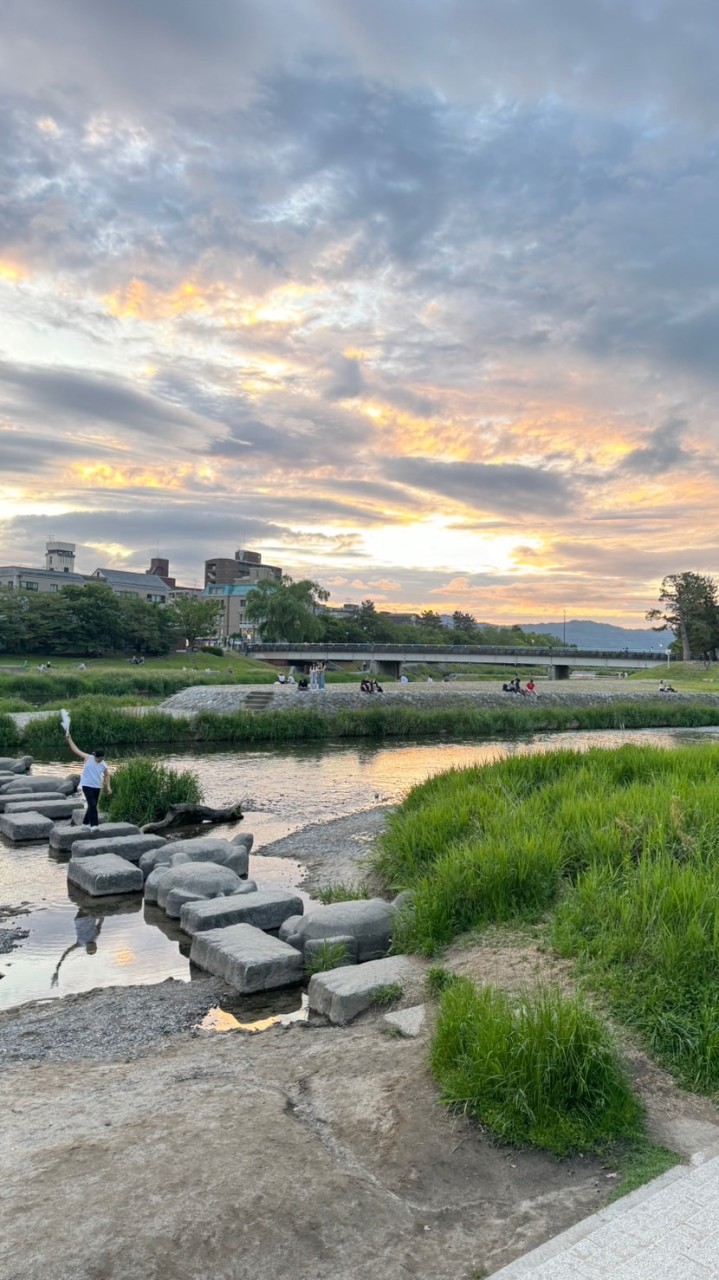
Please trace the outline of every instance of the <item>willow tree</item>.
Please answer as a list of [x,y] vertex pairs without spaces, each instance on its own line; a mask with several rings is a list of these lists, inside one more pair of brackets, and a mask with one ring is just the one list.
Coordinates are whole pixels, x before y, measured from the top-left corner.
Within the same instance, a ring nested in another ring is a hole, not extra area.
[[257,625],[263,640],[269,643],[283,641],[298,643],[320,639],[323,634],[323,625],[317,615],[320,605],[329,598],[330,593],[314,581],[305,579],[296,582],[286,574],[280,579],[261,579],[247,595],[245,614],[247,619]]

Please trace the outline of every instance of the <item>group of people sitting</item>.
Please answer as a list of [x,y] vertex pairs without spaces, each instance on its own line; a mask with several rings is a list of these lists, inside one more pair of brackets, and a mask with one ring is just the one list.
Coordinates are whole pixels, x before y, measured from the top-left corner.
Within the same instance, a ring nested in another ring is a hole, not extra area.
[[376,679],[370,676],[364,676],[361,681],[360,686],[360,692],[372,694],[373,693],[383,693],[383,688]]
[[675,688],[669,684],[663,678],[660,682],[658,693],[673,693],[677,692]]
[[517,676],[507,682],[503,683],[502,687],[502,691],[518,694],[524,696],[538,696],[536,685],[531,677],[524,688],[521,685],[520,678]]

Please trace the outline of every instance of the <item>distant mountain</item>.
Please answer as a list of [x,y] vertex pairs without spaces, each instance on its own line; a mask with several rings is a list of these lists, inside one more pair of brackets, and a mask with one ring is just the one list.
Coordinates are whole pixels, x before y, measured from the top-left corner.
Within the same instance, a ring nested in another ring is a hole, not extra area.
[[[588,620],[566,620],[566,643],[582,649],[599,650],[649,650],[666,646],[674,639],[671,632],[656,632],[651,629],[629,629]],[[550,634],[562,640],[564,636],[564,622],[554,623],[522,623],[523,629],[528,632]]]

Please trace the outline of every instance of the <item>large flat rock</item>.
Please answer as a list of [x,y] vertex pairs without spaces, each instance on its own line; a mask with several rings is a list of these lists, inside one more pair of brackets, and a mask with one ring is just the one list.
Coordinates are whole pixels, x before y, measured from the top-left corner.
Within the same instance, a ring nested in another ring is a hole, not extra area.
[[16,776],[0,785],[0,794],[6,795],[12,792],[37,792],[58,791],[65,796],[76,790],[79,782],[79,775],[69,775],[63,779],[50,775],[36,775]]
[[25,812],[12,814],[4,813],[0,818],[0,834],[13,842],[36,841],[47,839],[52,828],[52,819],[37,812]]
[[362,963],[385,957],[390,948],[396,910],[393,904],[378,898],[353,900],[325,905],[312,906],[297,923],[296,928],[290,935],[284,930],[283,938],[302,951],[309,940],[334,938],[340,936],[351,936],[356,940],[358,960]]
[[303,974],[303,960],[300,953],[279,940],[248,924],[236,924],[229,927],[199,932],[194,935],[189,959],[199,967],[222,978],[240,992],[249,993],[289,985],[300,981]]
[[262,890],[248,893],[245,886],[251,882],[244,882],[241,890],[228,897],[192,902],[182,907],[180,917],[182,930],[191,935],[205,930],[221,928],[241,923],[245,923],[263,930],[277,930],[286,918],[300,914],[303,909],[303,902],[298,896],[286,891],[276,890]]
[[416,971],[416,967],[408,957],[396,956],[372,961],[358,965],[346,966],[312,976],[308,989],[310,1010],[323,1014],[333,1023],[344,1026],[360,1013],[370,1008],[383,988],[396,984],[403,985]]
[[101,854],[91,858],[71,858],[68,864],[68,880],[80,889],[93,896],[115,895],[129,893],[141,892],[143,887],[143,877],[141,871],[126,859],[114,854]]
[[95,836],[93,840],[76,840],[71,846],[72,858],[83,858],[110,854],[114,854],[134,863],[138,863],[143,853],[153,850],[166,842],[159,836],[132,833],[118,836],[108,835],[108,823],[101,832],[87,833]]
[[[78,801],[76,796],[75,801],[75,806],[70,821],[77,826],[82,826],[84,816],[86,809],[84,798],[82,801],[82,807],[78,807]],[[106,811],[98,810],[98,816],[100,825],[108,823],[108,815]]]
[[233,895],[239,891],[242,883],[239,877],[230,869],[214,863],[204,862],[193,862],[177,866],[170,867],[157,883],[157,903],[171,918],[179,918],[182,906],[189,902],[201,899],[212,899]]
[[57,791],[39,792],[17,792],[13,791],[6,794],[0,794],[0,812],[5,812],[9,805],[14,805],[20,803],[31,802],[34,808],[36,803],[44,802],[48,800],[65,800],[65,794]]
[[149,852],[142,857],[140,863],[142,871],[147,877],[159,865],[180,865],[192,862],[211,862],[228,867],[240,877],[247,876],[249,861],[248,848],[244,845],[231,842],[223,838],[207,836],[183,840],[167,839],[164,848]]
[[106,823],[99,832],[82,829],[72,823],[55,823],[50,833],[49,840],[51,848],[58,851],[69,852],[74,844],[80,842],[91,842],[95,843],[106,838],[141,834],[140,829],[132,823]]
[[33,757],[27,755],[19,758],[5,757],[0,757],[0,772],[5,772],[15,774],[24,774],[28,772],[33,763]]
[[51,800],[42,800],[37,797],[23,801],[17,800],[10,802],[6,805],[5,813],[20,813],[33,811],[55,820],[71,818],[77,807],[77,801],[75,797]]

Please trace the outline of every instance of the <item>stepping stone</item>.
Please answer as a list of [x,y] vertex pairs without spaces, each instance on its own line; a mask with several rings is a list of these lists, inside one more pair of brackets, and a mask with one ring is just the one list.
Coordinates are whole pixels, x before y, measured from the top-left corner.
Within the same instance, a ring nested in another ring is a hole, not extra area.
[[142,856],[140,863],[143,873],[147,876],[157,867],[164,864],[174,866],[194,862],[211,862],[228,867],[241,877],[248,875],[249,855],[246,847],[218,837],[198,837],[182,841],[174,840],[166,841],[164,848]]
[[403,1038],[417,1038],[422,1032],[425,1022],[425,1006],[422,1004],[385,1014],[383,1018],[383,1023],[398,1032]]
[[[82,807],[75,807],[70,819],[73,824],[81,827],[86,807],[83,798]],[[98,815],[99,823],[104,824],[108,822],[108,815],[105,811],[99,810]],[[76,798],[75,805],[79,804]]]
[[354,966],[346,966],[313,975],[310,980],[308,992],[310,1010],[323,1014],[333,1023],[344,1026],[360,1013],[370,1008],[377,994],[388,985],[402,984],[417,971],[409,957],[397,956],[372,961]]
[[71,822],[63,824],[59,823],[54,825],[50,833],[49,842],[52,849],[69,853],[73,844],[83,841],[91,841],[96,842],[101,839],[141,834],[140,829],[135,825],[128,823],[107,823],[103,825],[101,832],[94,832],[80,828]]
[[350,936],[356,939],[358,960],[362,963],[385,957],[390,949],[396,910],[395,905],[378,898],[353,900],[332,904],[311,906],[303,916],[292,933],[283,931],[283,939],[303,951],[309,939],[327,939],[340,936]]
[[201,931],[245,923],[263,930],[276,930],[288,916],[300,913],[303,908],[302,900],[292,893],[278,890],[262,890],[247,893],[247,885],[252,882],[244,882],[241,889],[228,897],[216,898],[205,901],[193,901],[182,907],[180,917],[182,930],[191,935]]
[[34,796],[32,799],[23,801],[15,800],[6,805],[5,813],[18,813],[34,811],[54,820],[66,818],[71,818],[77,807],[77,802],[74,797],[52,800],[42,800]]
[[106,837],[108,823],[101,833],[87,833],[95,836],[91,841],[77,840],[71,845],[72,858],[84,858],[108,854],[115,854],[134,863],[138,862],[143,853],[153,849],[164,843],[163,837],[141,834],[131,834],[115,837]]
[[175,867],[171,867],[160,877],[157,887],[157,903],[171,917],[179,919],[182,906],[191,901],[229,896],[238,893],[242,883],[237,875],[228,868],[210,862],[194,862]]
[[143,879],[141,871],[126,859],[113,854],[102,854],[92,858],[71,858],[68,864],[68,881],[91,896],[116,895],[141,892],[143,887]]
[[358,963],[358,946],[357,939],[349,935],[341,936],[318,939],[309,939],[304,943],[303,954],[306,968],[310,966],[316,957],[324,959],[329,954],[335,962],[335,967],[340,967]]
[[0,794],[0,812],[6,811],[8,805],[18,803],[31,802],[34,808],[36,803],[43,802],[49,800],[65,800],[64,794],[60,792],[41,792],[37,793],[29,792],[21,792],[17,793],[13,791],[7,794]]
[[7,772],[14,774],[27,774],[33,763],[33,757],[27,755],[19,758],[0,757],[0,771]]
[[0,816],[0,834],[14,842],[47,840],[52,827],[52,819],[35,812],[25,812],[21,813],[11,814],[6,813]]
[[63,779],[49,775],[32,775],[20,776],[14,775],[11,781],[3,783],[0,787],[0,794],[5,795],[15,792],[44,792],[57,791],[62,795],[66,795],[76,790],[79,782],[79,775],[69,776]]
[[211,974],[219,976],[243,994],[289,985],[301,981],[303,974],[303,958],[297,950],[251,925],[237,924],[225,928],[203,931],[194,935],[190,953],[190,961]]

